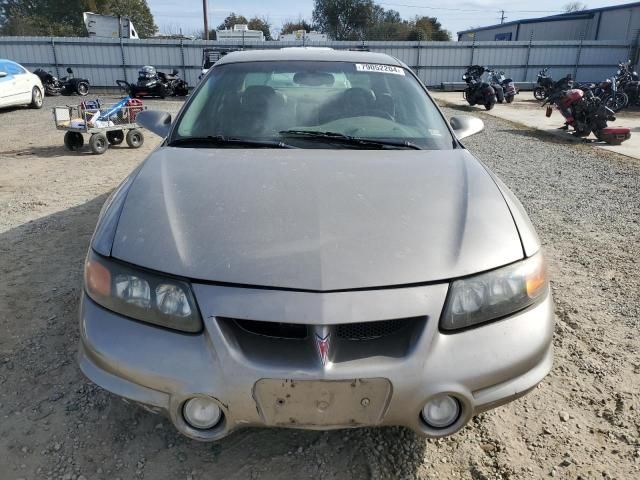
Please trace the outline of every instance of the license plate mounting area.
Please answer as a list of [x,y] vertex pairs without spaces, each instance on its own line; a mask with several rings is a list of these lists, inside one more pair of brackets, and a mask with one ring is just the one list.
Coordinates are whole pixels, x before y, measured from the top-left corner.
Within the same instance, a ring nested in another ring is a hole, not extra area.
[[352,426],[377,425],[382,421],[392,394],[392,384],[387,378],[368,378],[366,379],[329,380],[262,379],[256,382],[253,389],[253,395],[259,411],[267,425],[276,426],[297,427],[325,429],[330,428],[342,428]]

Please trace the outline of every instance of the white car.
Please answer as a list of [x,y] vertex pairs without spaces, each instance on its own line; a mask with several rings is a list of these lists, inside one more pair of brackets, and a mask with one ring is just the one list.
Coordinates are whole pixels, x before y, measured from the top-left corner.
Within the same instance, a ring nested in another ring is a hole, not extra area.
[[0,108],[4,107],[26,105],[38,109],[43,107],[44,88],[39,77],[18,64],[12,61],[4,59],[0,59]]

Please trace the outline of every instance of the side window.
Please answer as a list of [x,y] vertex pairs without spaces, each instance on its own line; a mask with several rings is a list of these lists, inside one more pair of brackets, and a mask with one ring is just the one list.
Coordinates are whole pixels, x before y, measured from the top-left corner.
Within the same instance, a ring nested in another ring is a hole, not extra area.
[[4,72],[10,75],[10,74],[7,68],[7,62],[4,62],[0,61],[0,71]]

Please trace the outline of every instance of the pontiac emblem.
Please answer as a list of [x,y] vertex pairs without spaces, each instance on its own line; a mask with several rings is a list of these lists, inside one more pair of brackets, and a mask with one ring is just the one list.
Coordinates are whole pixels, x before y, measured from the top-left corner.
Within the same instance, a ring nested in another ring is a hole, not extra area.
[[320,334],[316,333],[315,337],[317,350],[321,361],[323,366],[327,364],[328,358],[330,342],[330,334],[328,331],[323,338]]

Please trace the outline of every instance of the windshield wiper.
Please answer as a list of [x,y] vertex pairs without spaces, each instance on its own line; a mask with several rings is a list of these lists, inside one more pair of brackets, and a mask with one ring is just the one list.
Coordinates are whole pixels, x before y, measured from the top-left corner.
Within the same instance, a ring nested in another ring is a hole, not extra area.
[[389,147],[420,150],[423,149],[415,144],[405,140],[398,141],[388,140],[380,140],[344,135],[343,133],[327,131],[328,132],[308,130],[284,130],[279,132],[282,137],[301,137],[311,139],[327,140],[331,142],[338,142],[351,145],[366,146],[376,146],[380,148]]
[[232,145],[252,147],[263,148],[298,148],[280,141],[260,140],[256,140],[233,137],[228,137],[220,135],[215,136],[197,137],[187,137],[175,139],[168,143],[170,147],[206,145],[211,146]]

